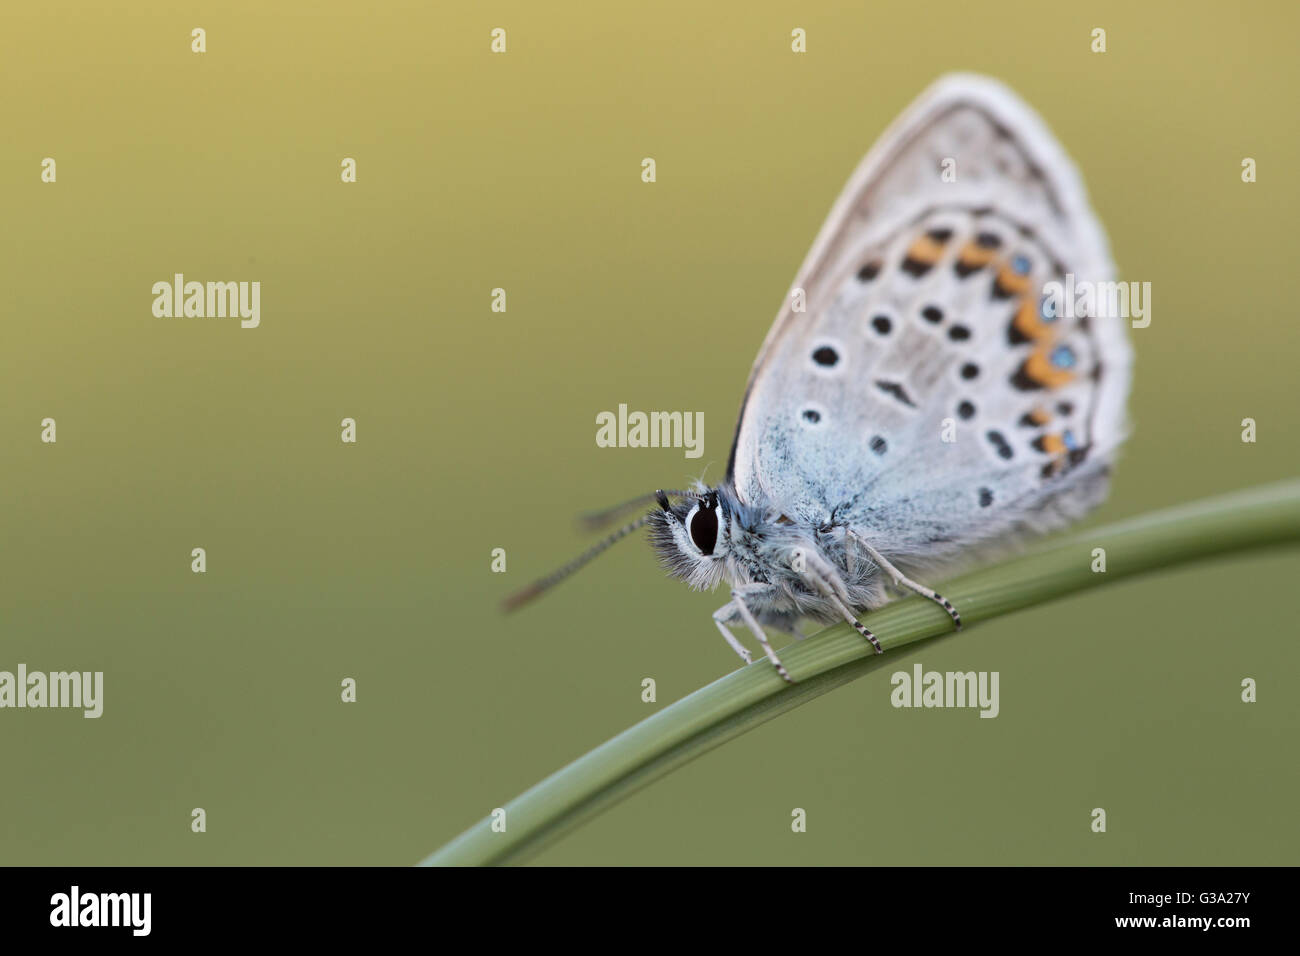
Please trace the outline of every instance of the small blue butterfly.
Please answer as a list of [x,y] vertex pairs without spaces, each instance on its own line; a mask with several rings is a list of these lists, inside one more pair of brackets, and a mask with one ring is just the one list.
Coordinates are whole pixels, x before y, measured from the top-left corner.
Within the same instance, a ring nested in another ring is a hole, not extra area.
[[940,80],[891,126],[851,177],[794,281],[798,290],[775,320],[751,373],[725,477],[718,486],[656,492],[657,508],[507,602],[514,608],[572,573],[614,541],[644,524],[667,571],[698,590],[727,584],[731,599],[713,615],[717,628],[743,661],[753,658],[730,628],[744,624],[783,678],[792,681],[763,629],[796,634],[799,620],[848,621],[880,653],[881,645],[855,614],[884,604],[892,591],[914,591],[941,605],[960,629],[960,614],[949,601],[911,576],[949,567],[1025,537],[1065,526],[1104,500],[1114,456],[1124,437],[1132,353],[1120,318],[1065,318],[1046,308],[1043,285],[1072,273],[1078,281],[1114,278],[1107,242],[1071,161],[1035,113],[1003,85],[981,76],[955,75]]

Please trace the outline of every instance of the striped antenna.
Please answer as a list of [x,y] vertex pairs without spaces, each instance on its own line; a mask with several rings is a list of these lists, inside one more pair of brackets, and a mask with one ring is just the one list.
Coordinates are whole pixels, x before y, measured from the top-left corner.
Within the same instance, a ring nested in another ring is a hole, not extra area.
[[598,511],[584,513],[578,516],[579,525],[588,531],[602,530],[620,516],[633,508],[643,506],[655,501],[659,494],[677,497],[700,497],[696,492],[669,489],[668,491],[658,491],[638,496],[634,498]]
[[[503,610],[510,612],[529,602],[579,570],[616,542],[647,524],[653,516],[651,512],[622,527],[567,564],[508,597],[502,603]],[[583,516],[582,520],[591,527],[598,527],[609,522],[612,518],[636,505],[659,499],[661,508],[667,508],[667,496],[690,497],[700,497],[696,493],[684,491],[664,491],[660,490],[628,501],[604,510]]]

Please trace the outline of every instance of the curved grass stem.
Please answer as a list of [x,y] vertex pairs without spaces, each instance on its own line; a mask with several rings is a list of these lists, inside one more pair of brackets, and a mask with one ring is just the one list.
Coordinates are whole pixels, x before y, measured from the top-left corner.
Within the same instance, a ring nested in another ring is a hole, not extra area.
[[[483,865],[521,862],[572,829],[692,759],[801,704],[884,666],[894,667],[907,656],[898,650],[926,639],[952,639],[952,622],[943,610],[924,598],[909,596],[870,614],[868,623],[887,652],[878,656],[848,625],[837,625],[781,651],[783,660],[798,683],[788,686],[765,659],[739,669],[683,698],[575,760],[505,805],[507,831],[493,832],[490,818],[484,819],[426,858],[421,865]],[[972,640],[971,627],[1024,608],[1121,579],[1206,558],[1300,541],[1300,481],[1290,481],[1196,502],[1093,529],[947,582],[940,589],[960,610],[967,626],[960,639]],[[1094,548],[1106,549],[1106,573],[1093,572]]]

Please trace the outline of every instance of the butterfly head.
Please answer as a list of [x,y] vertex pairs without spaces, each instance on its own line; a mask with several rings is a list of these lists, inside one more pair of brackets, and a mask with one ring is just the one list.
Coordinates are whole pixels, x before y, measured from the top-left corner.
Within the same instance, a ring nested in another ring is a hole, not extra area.
[[650,540],[666,570],[698,589],[712,588],[722,580],[726,569],[726,559],[730,550],[730,526],[731,510],[725,496],[711,489],[692,494],[675,503],[662,493],[657,494],[659,509],[650,516]]

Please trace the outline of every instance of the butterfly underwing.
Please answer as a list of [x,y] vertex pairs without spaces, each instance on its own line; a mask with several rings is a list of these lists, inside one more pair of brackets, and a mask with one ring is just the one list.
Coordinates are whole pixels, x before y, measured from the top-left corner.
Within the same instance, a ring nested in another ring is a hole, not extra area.
[[1127,431],[1125,408],[1133,359],[1121,317],[1065,313],[1044,292],[1050,282],[1109,282],[1114,272],[1105,236],[1070,159],[1037,115],[1003,84],[978,75],[951,75],[938,80],[885,132],[850,178],[796,277],[791,293],[763,343],[747,384],[725,478],[716,486],[656,493],[657,507],[581,558],[512,599],[516,605],[566,576],[620,536],[644,523],[666,569],[696,589],[730,587],[730,600],[713,615],[719,631],[745,662],[752,658],[730,627],[745,625],[784,679],[791,680],[763,629],[795,633],[800,619],[847,620],[880,651],[879,643],[855,614],[882,605],[894,591],[913,590],[941,603],[960,628],[959,610],[911,576],[933,574],[1074,521],[1104,499],[1112,463]]

